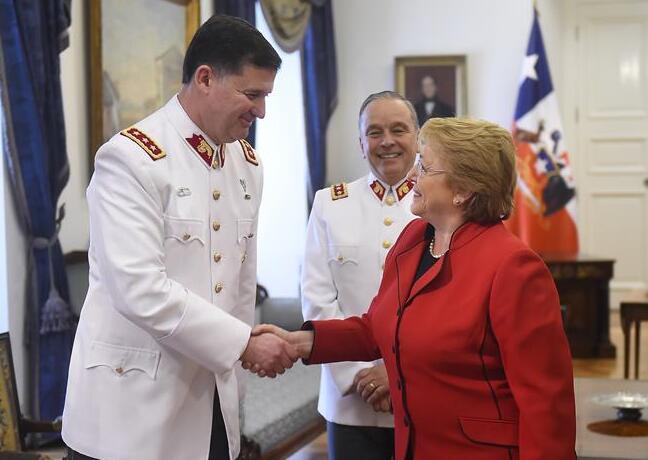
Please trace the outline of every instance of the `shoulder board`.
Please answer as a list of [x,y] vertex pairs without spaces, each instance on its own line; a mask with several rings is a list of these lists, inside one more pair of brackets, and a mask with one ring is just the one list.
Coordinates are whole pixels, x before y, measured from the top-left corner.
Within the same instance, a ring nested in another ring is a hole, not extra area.
[[331,186],[331,198],[333,201],[344,198],[348,197],[348,188],[346,183],[341,183]]
[[120,134],[130,139],[142,148],[154,161],[165,157],[166,153],[147,135],[134,126],[121,131]]
[[240,139],[239,142],[242,148],[246,161],[258,167],[259,163],[254,150],[252,146],[244,139]]

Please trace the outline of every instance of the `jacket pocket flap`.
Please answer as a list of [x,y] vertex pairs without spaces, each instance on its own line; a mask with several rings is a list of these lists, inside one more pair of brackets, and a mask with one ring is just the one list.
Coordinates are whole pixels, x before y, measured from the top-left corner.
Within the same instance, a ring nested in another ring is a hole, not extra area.
[[334,245],[332,244],[328,246],[328,262],[336,261],[341,264],[344,264],[348,262],[355,264],[358,264],[358,246],[344,245]]
[[121,375],[133,370],[137,370],[147,373],[151,379],[155,379],[160,359],[160,352],[151,350],[127,347],[94,341],[91,345],[85,364],[86,368],[105,366],[112,368],[116,374]]
[[205,229],[203,221],[196,219],[192,219],[178,218],[165,215],[164,218],[164,232],[165,238],[172,238],[182,243],[189,243],[196,240],[204,245],[205,243],[204,233]]
[[459,417],[460,425],[465,436],[474,442],[502,446],[518,446],[518,422],[513,420],[507,420],[487,419],[467,417]]
[[237,238],[239,245],[255,237],[254,233],[252,231],[254,224],[253,219],[237,219]]

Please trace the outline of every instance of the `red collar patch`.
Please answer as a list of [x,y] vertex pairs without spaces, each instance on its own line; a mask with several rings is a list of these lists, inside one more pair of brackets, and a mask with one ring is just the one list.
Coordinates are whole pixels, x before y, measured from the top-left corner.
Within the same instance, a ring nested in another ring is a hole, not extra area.
[[187,141],[194,150],[207,165],[207,166],[211,167],[213,162],[214,156],[214,150],[210,144],[206,141],[202,135],[198,134],[193,134],[192,138],[186,138]]
[[415,182],[411,180],[407,180],[401,184],[396,190],[397,195],[399,202],[403,198],[410,192],[413,187],[414,183]]
[[382,201],[385,193],[386,191],[385,187],[377,180],[376,180],[370,184],[370,188],[380,201]]

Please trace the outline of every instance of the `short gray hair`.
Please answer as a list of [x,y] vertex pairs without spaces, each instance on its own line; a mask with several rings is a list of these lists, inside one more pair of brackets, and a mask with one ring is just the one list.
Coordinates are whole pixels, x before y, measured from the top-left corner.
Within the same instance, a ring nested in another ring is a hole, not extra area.
[[382,92],[372,93],[366,98],[361,105],[359,113],[359,124],[360,126],[360,121],[368,105],[373,102],[377,100],[386,99],[398,100],[403,102],[409,110],[412,120],[414,126],[417,132],[419,129],[419,125],[417,115],[412,103],[400,94],[396,92],[392,91],[380,91]]

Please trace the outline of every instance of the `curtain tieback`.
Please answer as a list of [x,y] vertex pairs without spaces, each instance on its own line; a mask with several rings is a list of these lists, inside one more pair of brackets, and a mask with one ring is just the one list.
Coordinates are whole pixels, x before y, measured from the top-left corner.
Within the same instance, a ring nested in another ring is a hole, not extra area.
[[57,218],[55,222],[55,229],[54,233],[50,239],[39,237],[33,239],[32,244],[32,248],[42,250],[47,248],[48,254],[50,289],[48,297],[41,312],[41,320],[40,335],[45,335],[49,333],[60,332],[72,329],[73,325],[73,317],[69,305],[60,295],[56,287],[54,275],[54,269],[52,253],[52,248],[58,241],[58,236],[61,226],[61,222],[65,215],[65,208],[63,204],[59,209]]

